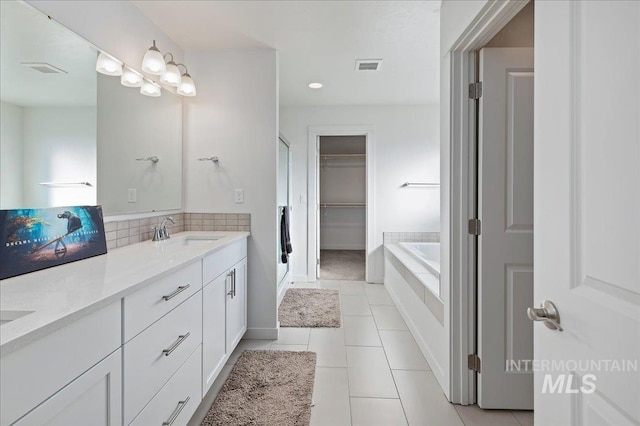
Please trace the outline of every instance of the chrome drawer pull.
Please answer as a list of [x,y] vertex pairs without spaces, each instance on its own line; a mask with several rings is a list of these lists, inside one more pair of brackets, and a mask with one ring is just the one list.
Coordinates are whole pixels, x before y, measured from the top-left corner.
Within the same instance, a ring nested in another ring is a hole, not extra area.
[[164,349],[162,352],[165,356],[169,356],[174,350],[190,336],[189,332],[185,333],[187,334],[181,335],[179,336],[175,343],[172,344],[168,349]]
[[236,294],[236,271],[235,268],[232,272],[233,290],[233,295],[235,298]]
[[171,426],[175,421],[180,414],[183,409],[189,401],[191,397],[187,397],[184,401],[179,401],[178,405],[168,420],[162,423],[162,426]]
[[190,287],[190,284],[186,284],[188,285],[180,286],[175,290],[175,291],[168,295],[163,296],[162,298],[166,301],[167,301],[173,298]]
[[231,299],[233,299],[235,294],[234,288],[233,275],[233,271],[231,271],[227,273],[227,278],[228,276],[231,280],[230,285],[230,289],[227,293],[227,295],[231,296]]

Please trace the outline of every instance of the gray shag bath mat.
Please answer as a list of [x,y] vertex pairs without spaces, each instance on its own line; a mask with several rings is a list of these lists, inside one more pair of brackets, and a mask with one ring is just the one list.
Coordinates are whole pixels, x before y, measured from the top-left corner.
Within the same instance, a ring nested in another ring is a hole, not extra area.
[[310,423],[312,396],[315,374],[316,354],[312,352],[302,352],[259,350],[247,350],[242,354],[219,393],[201,425],[208,426],[308,426]]
[[353,250],[321,250],[320,263],[320,279],[327,280],[342,280],[365,281],[365,251]]
[[297,289],[288,289],[279,307],[279,319],[281,327],[324,327],[339,328],[341,325],[341,317],[339,291],[326,289],[312,289],[301,288]]

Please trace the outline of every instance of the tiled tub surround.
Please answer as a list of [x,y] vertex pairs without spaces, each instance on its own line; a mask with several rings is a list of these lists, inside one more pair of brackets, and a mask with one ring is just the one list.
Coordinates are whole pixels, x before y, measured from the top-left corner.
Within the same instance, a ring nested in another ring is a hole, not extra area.
[[383,244],[391,244],[403,242],[424,242],[435,243],[440,242],[440,232],[383,232]]
[[444,324],[444,305],[439,296],[439,271],[419,260],[402,244],[385,244],[385,261],[389,262],[403,278],[418,298],[433,314],[441,324]]
[[435,290],[439,288],[439,271],[435,271],[427,266],[399,244],[388,243],[384,245],[384,284],[422,352],[428,362],[432,367],[434,375],[443,389],[447,389],[449,379],[445,367],[448,361],[448,344],[444,326],[444,303]]
[[153,235],[152,226],[158,226],[166,217],[172,217],[176,224],[166,223],[170,234],[186,231],[250,232],[251,214],[221,213],[178,213],[131,220],[109,221],[105,223],[106,240],[108,250],[152,239]]

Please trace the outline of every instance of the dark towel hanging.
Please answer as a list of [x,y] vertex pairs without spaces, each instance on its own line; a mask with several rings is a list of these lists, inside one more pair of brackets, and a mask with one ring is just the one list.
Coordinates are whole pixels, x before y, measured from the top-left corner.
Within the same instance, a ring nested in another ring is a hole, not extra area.
[[290,241],[289,218],[289,210],[287,206],[282,208],[281,219],[281,249],[282,253],[281,258],[283,263],[288,263],[288,256],[292,251],[292,246]]

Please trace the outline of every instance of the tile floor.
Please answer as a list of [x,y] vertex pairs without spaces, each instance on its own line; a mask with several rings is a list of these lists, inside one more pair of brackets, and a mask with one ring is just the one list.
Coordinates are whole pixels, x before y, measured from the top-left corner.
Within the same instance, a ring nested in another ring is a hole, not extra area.
[[309,350],[317,353],[317,364],[311,422],[311,426],[399,426],[404,425],[465,426],[533,426],[533,413],[529,411],[484,411],[475,406],[451,405],[447,400],[384,286],[355,281],[321,281],[314,283],[298,283],[294,287],[330,288],[341,290],[343,328],[281,328],[278,341],[243,340],[229,360],[215,384],[219,387],[244,349]]

